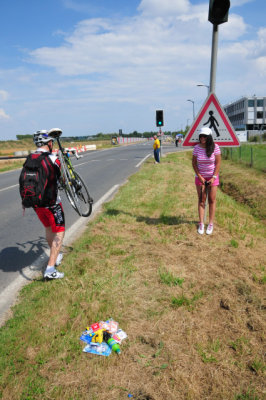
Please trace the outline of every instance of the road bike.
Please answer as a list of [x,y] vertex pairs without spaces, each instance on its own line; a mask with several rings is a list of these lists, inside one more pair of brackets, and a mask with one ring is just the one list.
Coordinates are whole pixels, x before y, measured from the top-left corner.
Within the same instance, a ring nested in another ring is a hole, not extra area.
[[86,217],[90,216],[92,209],[93,200],[90,195],[87,187],[84,181],[80,175],[75,171],[71,161],[67,153],[62,146],[60,141],[60,137],[63,132],[59,129],[51,129],[47,134],[52,137],[57,141],[59,149],[57,154],[61,164],[61,176],[59,188],[65,191],[66,196],[74,210],[81,216]]

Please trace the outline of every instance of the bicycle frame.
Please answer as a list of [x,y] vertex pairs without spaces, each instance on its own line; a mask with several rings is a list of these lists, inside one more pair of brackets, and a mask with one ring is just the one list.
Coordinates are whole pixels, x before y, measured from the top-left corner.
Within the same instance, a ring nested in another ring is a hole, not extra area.
[[92,210],[93,199],[90,196],[86,184],[77,172],[75,172],[74,168],[69,158],[65,152],[61,144],[59,137],[56,138],[59,148],[58,153],[58,157],[60,161],[61,165],[61,174],[62,178],[61,182],[62,186],[70,203],[77,213],[81,216],[87,217],[91,214]]

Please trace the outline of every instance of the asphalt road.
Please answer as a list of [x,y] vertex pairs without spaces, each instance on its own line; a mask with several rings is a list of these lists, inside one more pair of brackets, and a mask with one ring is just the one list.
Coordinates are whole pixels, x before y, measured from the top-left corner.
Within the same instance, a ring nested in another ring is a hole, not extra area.
[[[43,227],[32,209],[26,209],[24,216],[23,213],[18,188],[18,181],[20,170],[16,170],[0,174],[0,219],[1,223],[0,238],[0,317],[1,315],[1,296],[10,294],[15,290],[12,284],[19,276],[26,280],[31,280],[24,271],[32,266],[37,259],[43,259],[43,264],[46,261],[44,255],[48,250],[44,235]],[[152,142],[145,142],[127,146],[115,147],[106,150],[84,153],[80,160],[71,159],[78,173],[82,176],[88,187],[95,204],[105,200],[111,194],[133,174],[138,170],[141,164],[152,152]],[[61,194],[66,217],[66,229],[70,236],[78,233],[81,226],[89,220],[80,216],[72,209],[63,192]],[[181,150],[173,145],[163,145],[163,153]]]

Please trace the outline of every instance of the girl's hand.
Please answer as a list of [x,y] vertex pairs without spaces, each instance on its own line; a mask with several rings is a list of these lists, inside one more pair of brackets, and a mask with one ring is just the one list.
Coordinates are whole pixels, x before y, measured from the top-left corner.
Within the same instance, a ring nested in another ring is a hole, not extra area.
[[214,183],[215,178],[213,176],[208,182],[208,184],[212,185],[213,181]]
[[199,173],[198,177],[201,183],[204,184],[205,184],[205,180]]

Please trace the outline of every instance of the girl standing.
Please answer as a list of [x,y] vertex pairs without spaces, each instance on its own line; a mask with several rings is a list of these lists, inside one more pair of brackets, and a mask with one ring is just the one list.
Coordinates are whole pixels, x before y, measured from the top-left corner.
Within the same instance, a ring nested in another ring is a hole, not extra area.
[[198,234],[204,234],[204,216],[206,197],[206,191],[208,187],[210,188],[208,196],[209,208],[209,224],[206,231],[206,234],[212,234],[213,230],[213,225],[215,213],[217,188],[219,184],[219,173],[221,161],[221,154],[220,147],[214,143],[212,136],[212,130],[206,126],[200,129],[199,138],[199,144],[195,145],[193,152],[192,166],[196,174],[195,181],[198,197],[198,207],[199,219]]

